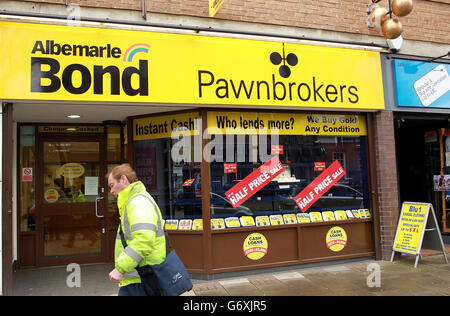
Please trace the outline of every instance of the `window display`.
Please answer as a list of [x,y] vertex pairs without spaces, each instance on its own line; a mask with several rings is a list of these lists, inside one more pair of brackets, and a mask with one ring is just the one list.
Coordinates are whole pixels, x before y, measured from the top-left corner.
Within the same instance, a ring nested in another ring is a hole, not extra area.
[[[212,229],[298,224],[366,218],[370,217],[368,188],[365,117],[358,115],[237,112],[226,113],[214,111],[207,111],[207,129],[202,137],[208,138],[208,143],[200,153],[208,153],[207,162],[210,169],[210,223]],[[134,119],[135,138],[134,145],[137,176],[146,184],[149,192],[155,197],[165,219],[176,220],[167,225],[167,229],[199,230],[203,229],[203,222],[194,225],[202,216],[201,159],[194,159],[195,145],[201,143],[198,131],[198,113],[175,114],[169,118],[165,116]],[[318,185],[319,190],[323,190],[314,202],[305,210],[295,198],[336,161],[344,172],[332,183]],[[142,133],[148,125],[173,126],[172,132],[178,127],[184,127],[189,133],[182,141],[165,130],[158,136],[156,132],[149,137],[143,137]],[[279,166],[271,163],[271,170],[264,167],[275,158]],[[174,159],[174,150],[181,155],[182,159]],[[174,125],[173,120],[192,123]],[[184,146],[181,150],[180,143]]]
[[[274,225],[324,221],[344,220],[351,219],[344,215],[346,210],[359,214],[351,218],[366,218],[360,216],[359,210],[369,208],[367,176],[365,122],[362,116],[293,114],[288,118],[283,114],[251,113],[241,113],[236,117],[227,116],[230,124],[222,123],[226,130],[220,130],[216,141],[214,154],[220,151],[226,160],[221,161],[217,159],[211,162],[211,218],[253,216],[259,224],[263,225],[262,216],[269,216],[269,225]],[[239,183],[273,156],[278,156],[285,170],[237,207],[233,207],[233,201],[228,200],[225,193]],[[345,170],[345,174],[337,183],[331,186],[304,214],[294,198],[335,161],[338,161]],[[275,120],[290,121],[290,128],[277,130],[278,134],[274,136],[274,131],[267,129],[239,129],[240,122],[256,121],[261,126],[268,126]],[[216,114],[217,122],[224,122],[220,115]],[[214,115],[209,115],[208,119],[214,119]],[[291,135],[293,131],[297,131],[298,135]],[[208,120],[208,126],[213,124]],[[301,123],[301,119],[307,122]]]

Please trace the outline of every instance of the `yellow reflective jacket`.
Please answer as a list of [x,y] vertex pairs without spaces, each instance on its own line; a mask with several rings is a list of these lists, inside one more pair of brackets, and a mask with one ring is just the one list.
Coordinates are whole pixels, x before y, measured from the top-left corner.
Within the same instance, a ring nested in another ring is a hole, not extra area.
[[120,238],[119,229],[118,229],[115,247],[115,266],[117,270],[123,274],[122,282],[120,282],[119,287],[126,286],[133,283],[141,283],[140,278],[135,268],[138,266],[158,264],[162,263],[165,259],[166,255],[166,244],[161,213],[156,203],[146,189],[142,182],[138,181],[131,184],[119,193],[117,202],[122,226],[122,230],[128,246],[124,249]]

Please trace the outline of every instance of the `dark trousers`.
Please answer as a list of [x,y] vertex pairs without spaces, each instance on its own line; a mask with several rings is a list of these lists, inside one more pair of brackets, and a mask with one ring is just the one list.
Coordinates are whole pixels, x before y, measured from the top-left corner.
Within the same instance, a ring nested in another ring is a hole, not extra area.
[[[144,287],[142,283],[135,283],[127,286],[121,287],[120,287],[119,291],[118,296],[147,296],[146,291],[145,293]],[[148,296],[156,296],[154,292],[154,291],[152,291],[153,293],[150,295]]]
[[147,296],[144,290],[144,288],[142,284],[140,283],[135,283],[127,286],[121,287],[120,288],[118,294],[118,296]]

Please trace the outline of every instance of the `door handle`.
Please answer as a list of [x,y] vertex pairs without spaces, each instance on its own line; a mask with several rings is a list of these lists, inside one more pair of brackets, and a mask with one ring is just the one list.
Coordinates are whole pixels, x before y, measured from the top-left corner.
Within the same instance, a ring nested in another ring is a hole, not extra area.
[[95,213],[96,217],[101,218],[105,217],[103,216],[105,215],[99,215],[98,212],[98,203],[99,201],[104,199],[104,197],[96,197],[95,202]]

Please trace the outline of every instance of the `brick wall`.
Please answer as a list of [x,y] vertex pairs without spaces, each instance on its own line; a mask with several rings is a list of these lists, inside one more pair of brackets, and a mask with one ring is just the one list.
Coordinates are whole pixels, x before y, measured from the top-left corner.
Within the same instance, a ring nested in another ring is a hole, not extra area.
[[389,260],[392,252],[392,246],[399,216],[399,207],[395,145],[393,111],[382,111],[375,114],[375,146],[377,170],[376,174],[378,191],[377,194],[379,210],[380,232],[381,254],[383,260]]
[[[216,15],[215,19],[252,22],[345,32],[368,35],[381,36],[381,28],[369,29],[366,24],[367,17],[366,10],[369,0],[239,0],[225,0],[224,4]],[[414,11],[406,17],[400,18],[404,28],[402,36],[406,39],[435,42],[449,44],[450,37],[450,0],[445,0],[436,1],[414,0]],[[208,0],[147,0],[147,11],[151,14],[152,12],[201,17],[208,17]],[[71,3],[78,4],[82,7],[100,7],[122,9],[141,10],[141,0],[72,0]],[[29,2],[65,4],[67,0],[24,0]],[[387,0],[383,0],[379,4],[388,8]]]

